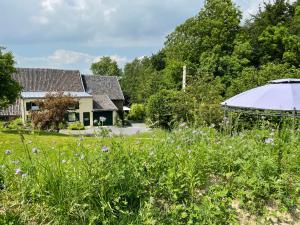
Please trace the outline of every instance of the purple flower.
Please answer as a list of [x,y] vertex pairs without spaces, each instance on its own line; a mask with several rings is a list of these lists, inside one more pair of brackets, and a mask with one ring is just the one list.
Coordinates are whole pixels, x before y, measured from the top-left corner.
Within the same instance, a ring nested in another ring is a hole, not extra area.
[[5,150],[5,154],[7,155],[11,155],[12,153],[12,151],[10,150]]
[[108,152],[109,150],[110,149],[106,146],[103,146],[102,149],[103,152]]
[[15,174],[18,175],[22,175],[22,170],[18,168],[18,169],[15,170]]

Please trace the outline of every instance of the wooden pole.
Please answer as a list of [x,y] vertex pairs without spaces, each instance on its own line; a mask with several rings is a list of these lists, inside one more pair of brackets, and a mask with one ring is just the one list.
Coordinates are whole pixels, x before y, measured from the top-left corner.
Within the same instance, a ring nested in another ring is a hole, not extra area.
[[186,87],[186,81],[187,71],[187,67],[185,66],[183,66],[183,75],[182,86],[182,90],[185,91]]

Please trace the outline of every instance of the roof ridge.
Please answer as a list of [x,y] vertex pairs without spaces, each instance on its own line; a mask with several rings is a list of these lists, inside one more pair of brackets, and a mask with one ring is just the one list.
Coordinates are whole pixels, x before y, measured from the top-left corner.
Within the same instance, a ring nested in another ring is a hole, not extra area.
[[66,71],[79,72],[77,73],[81,74],[80,71],[81,70],[73,69],[67,69],[51,68],[38,68],[22,67],[16,67],[17,70],[45,70],[60,71]]

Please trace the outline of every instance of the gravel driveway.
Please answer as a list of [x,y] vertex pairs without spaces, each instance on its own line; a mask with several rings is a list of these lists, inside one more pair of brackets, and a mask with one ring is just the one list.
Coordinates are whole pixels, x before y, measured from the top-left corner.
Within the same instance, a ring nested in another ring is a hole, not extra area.
[[[135,134],[149,132],[151,129],[147,127],[144,123],[132,123],[132,126],[128,127],[123,127],[109,126],[105,126],[106,129],[107,127],[110,131],[111,129],[111,135],[125,135],[125,136],[129,135],[133,135]],[[99,130],[99,127],[91,127],[93,128],[88,128],[85,130],[80,131],[74,130],[60,130],[60,133],[64,134],[73,135],[94,135],[97,130]]]

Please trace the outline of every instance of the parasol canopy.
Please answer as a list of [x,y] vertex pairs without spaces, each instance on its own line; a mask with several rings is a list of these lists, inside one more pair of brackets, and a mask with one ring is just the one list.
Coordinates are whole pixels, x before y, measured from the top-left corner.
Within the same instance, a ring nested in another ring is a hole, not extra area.
[[281,79],[279,80],[274,80],[263,86],[252,89],[237,95],[221,103],[223,107],[242,109],[264,110],[285,111],[296,111],[300,110],[300,79]]

